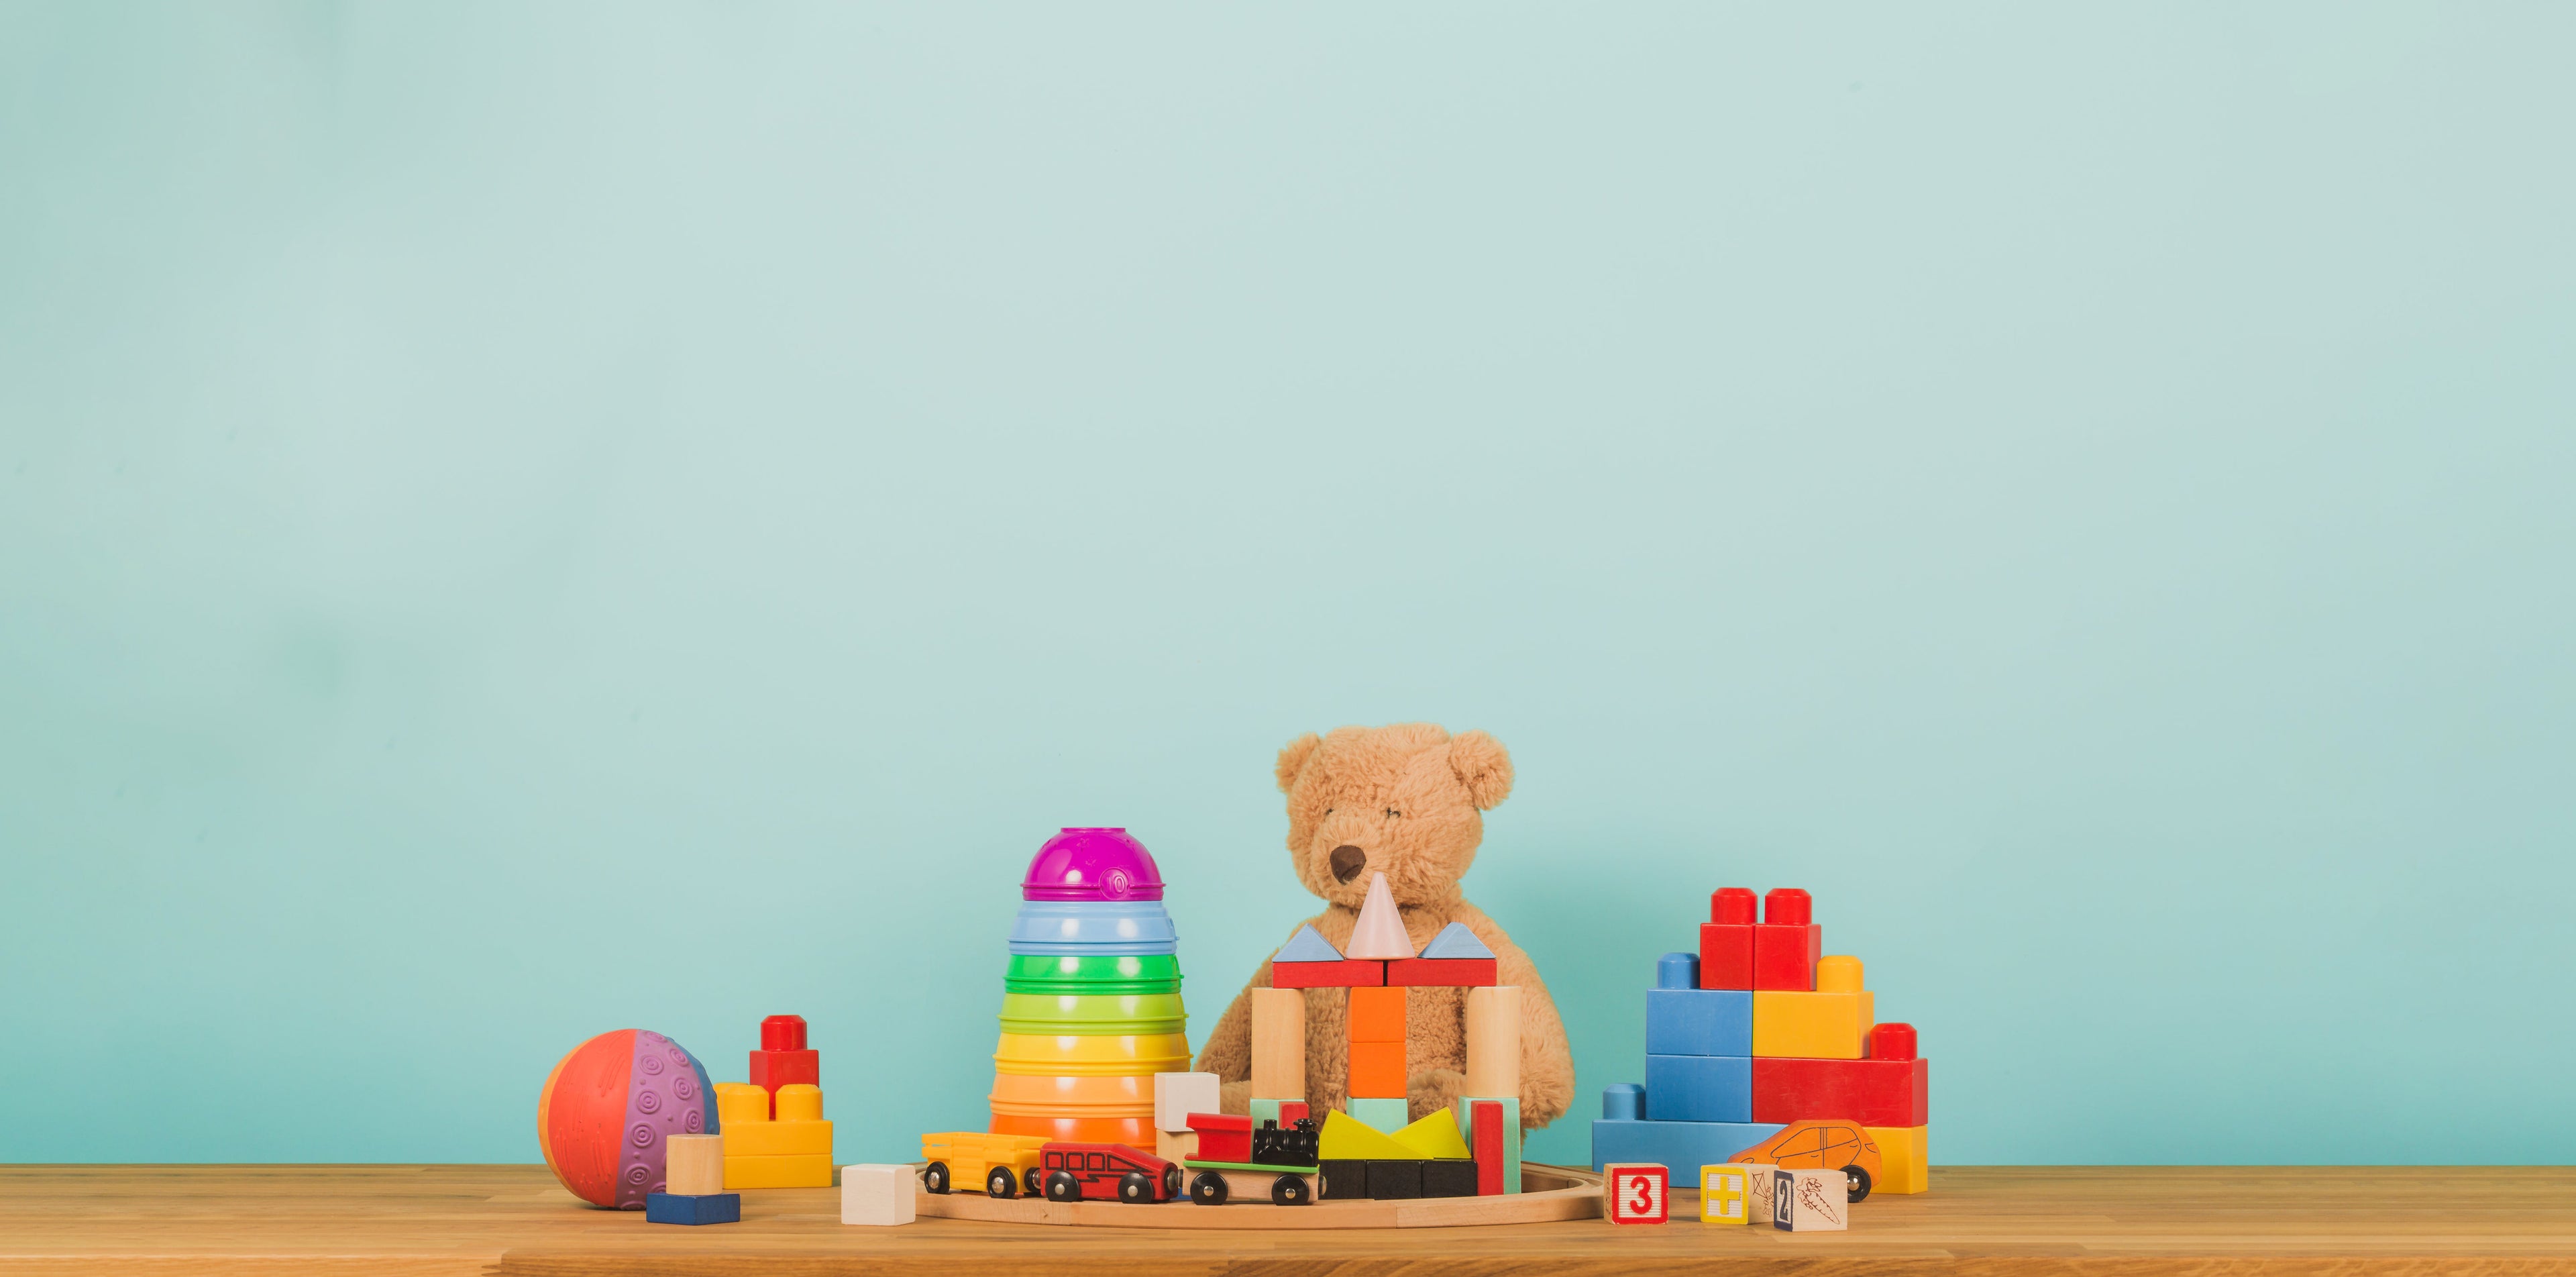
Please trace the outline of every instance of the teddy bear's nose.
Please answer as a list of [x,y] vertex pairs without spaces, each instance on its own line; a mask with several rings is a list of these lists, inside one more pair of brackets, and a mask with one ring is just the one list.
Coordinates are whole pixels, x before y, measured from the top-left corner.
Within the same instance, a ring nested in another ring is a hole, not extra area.
[[1366,863],[1366,853],[1356,846],[1346,844],[1336,847],[1329,855],[1329,865],[1338,883],[1347,883],[1357,876]]

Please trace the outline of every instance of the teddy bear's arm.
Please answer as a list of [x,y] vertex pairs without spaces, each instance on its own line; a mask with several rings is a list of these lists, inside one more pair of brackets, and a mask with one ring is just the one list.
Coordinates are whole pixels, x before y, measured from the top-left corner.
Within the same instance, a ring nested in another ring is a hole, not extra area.
[[1533,962],[1494,921],[1462,900],[1452,914],[1455,920],[1463,922],[1497,955],[1499,983],[1522,988],[1521,1065],[1521,1118],[1525,1130],[1547,1126],[1569,1109],[1575,1072],[1562,1020]]

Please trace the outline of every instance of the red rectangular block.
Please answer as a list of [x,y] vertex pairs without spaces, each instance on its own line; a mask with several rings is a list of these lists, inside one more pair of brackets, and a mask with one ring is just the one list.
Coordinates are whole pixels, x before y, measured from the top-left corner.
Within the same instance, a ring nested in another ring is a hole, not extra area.
[[1504,1137],[1502,1104],[1491,1101],[1471,1101],[1472,1151],[1476,1160],[1478,1195],[1504,1195],[1507,1152]]
[[1876,1127],[1914,1127],[1928,1124],[1928,1060],[1853,1060],[1758,1056],[1751,1059],[1752,1122],[1785,1123],[1808,1120],[1841,1120]]
[[1282,1128],[1292,1127],[1294,1123],[1310,1116],[1309,1104],[1301,1100],[1281,1100],[1279,1104],[1278,1122]]
[[1346,959],[1338,962],[1272,962],[1272,987],[1286,989],[1375,987],[1384,987],[1386,962],[1381,960]]
[[1752,989],[1760,990],[1814,991],[1814,968],[1821,954],[1821,927],[1813,924],[1797,925],[1760,924],[1752,927]]
[[1498,985],[1498,960],[1494,958],[1460,958],[1434,959],[1412,958],[1386,962],[1385,984],[1392,986],[1475,987]]

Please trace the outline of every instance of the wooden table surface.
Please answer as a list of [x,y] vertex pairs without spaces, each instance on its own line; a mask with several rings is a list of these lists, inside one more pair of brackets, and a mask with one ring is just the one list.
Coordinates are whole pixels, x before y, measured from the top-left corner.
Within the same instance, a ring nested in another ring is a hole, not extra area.
[[934,1219],[892,1230],[840,1226],[835,1189],[746,1191],[742,1224],[699,1228],[646,1225],[641,1215],[581,1208],[541,1166],[0,1166],[0,1274],[59,1272],[418,1274],[1026,1274],[1030,1277],[1157,1277],[1162,1274],[1304,1274],[1706,1273],[1816,1277],[1825,1274],[2333,1274],[2576,1274],[2576,1168],[1935,1168],[1930,1194],[1875,1199],[1857,1208],[1849,1233],[1794,1234],[1681,1220],[1659,1227],[1623,1227],[1595,1220],[1510,1227],[1246,1232],[1021,1226]]

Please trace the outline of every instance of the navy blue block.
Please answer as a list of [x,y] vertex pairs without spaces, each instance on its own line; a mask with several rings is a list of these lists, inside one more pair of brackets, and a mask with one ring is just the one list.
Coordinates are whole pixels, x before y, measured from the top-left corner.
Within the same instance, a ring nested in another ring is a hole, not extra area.
[[740,1193],[688,1195],[656,1192],[648,1194],[646,1201],[646,1220],[651,1223],[686,1225],[704,1225],[740,1222]]
[[1751,1058],[1742,1056],[1665,1055],[1649,1054],[1646,1058],[1647,1119],[1657,1121],[1747,1123],[1751,1121]]
[[1604,1089],[1602,1096],[1602,1118],[1618,1120],[1641,1120],[1645,1115],[1645,1092],[1639,1084],[1616,1084]]
[[1690,952],[1676,952],[1662,955],[1657,963],[1657,987],[1663,989],[1695,989],[1698,985],[1698,954]]
[[1658,989],[1647,991],[1646,1050],[1650,1055],[1750,1056],[1752,1036],[1752,991],[1744,990]]
[[1784,1128],[1778,1124],[1753,1124],[1600,1120],[1592,1125],[1592,1168],[1597,1170],[1609,1162],[1644,1162],[1665,1165],[1677,1181],[1696,1185],[1698,1167],[1726,1163],[1734,1154],[1770,1138]]

